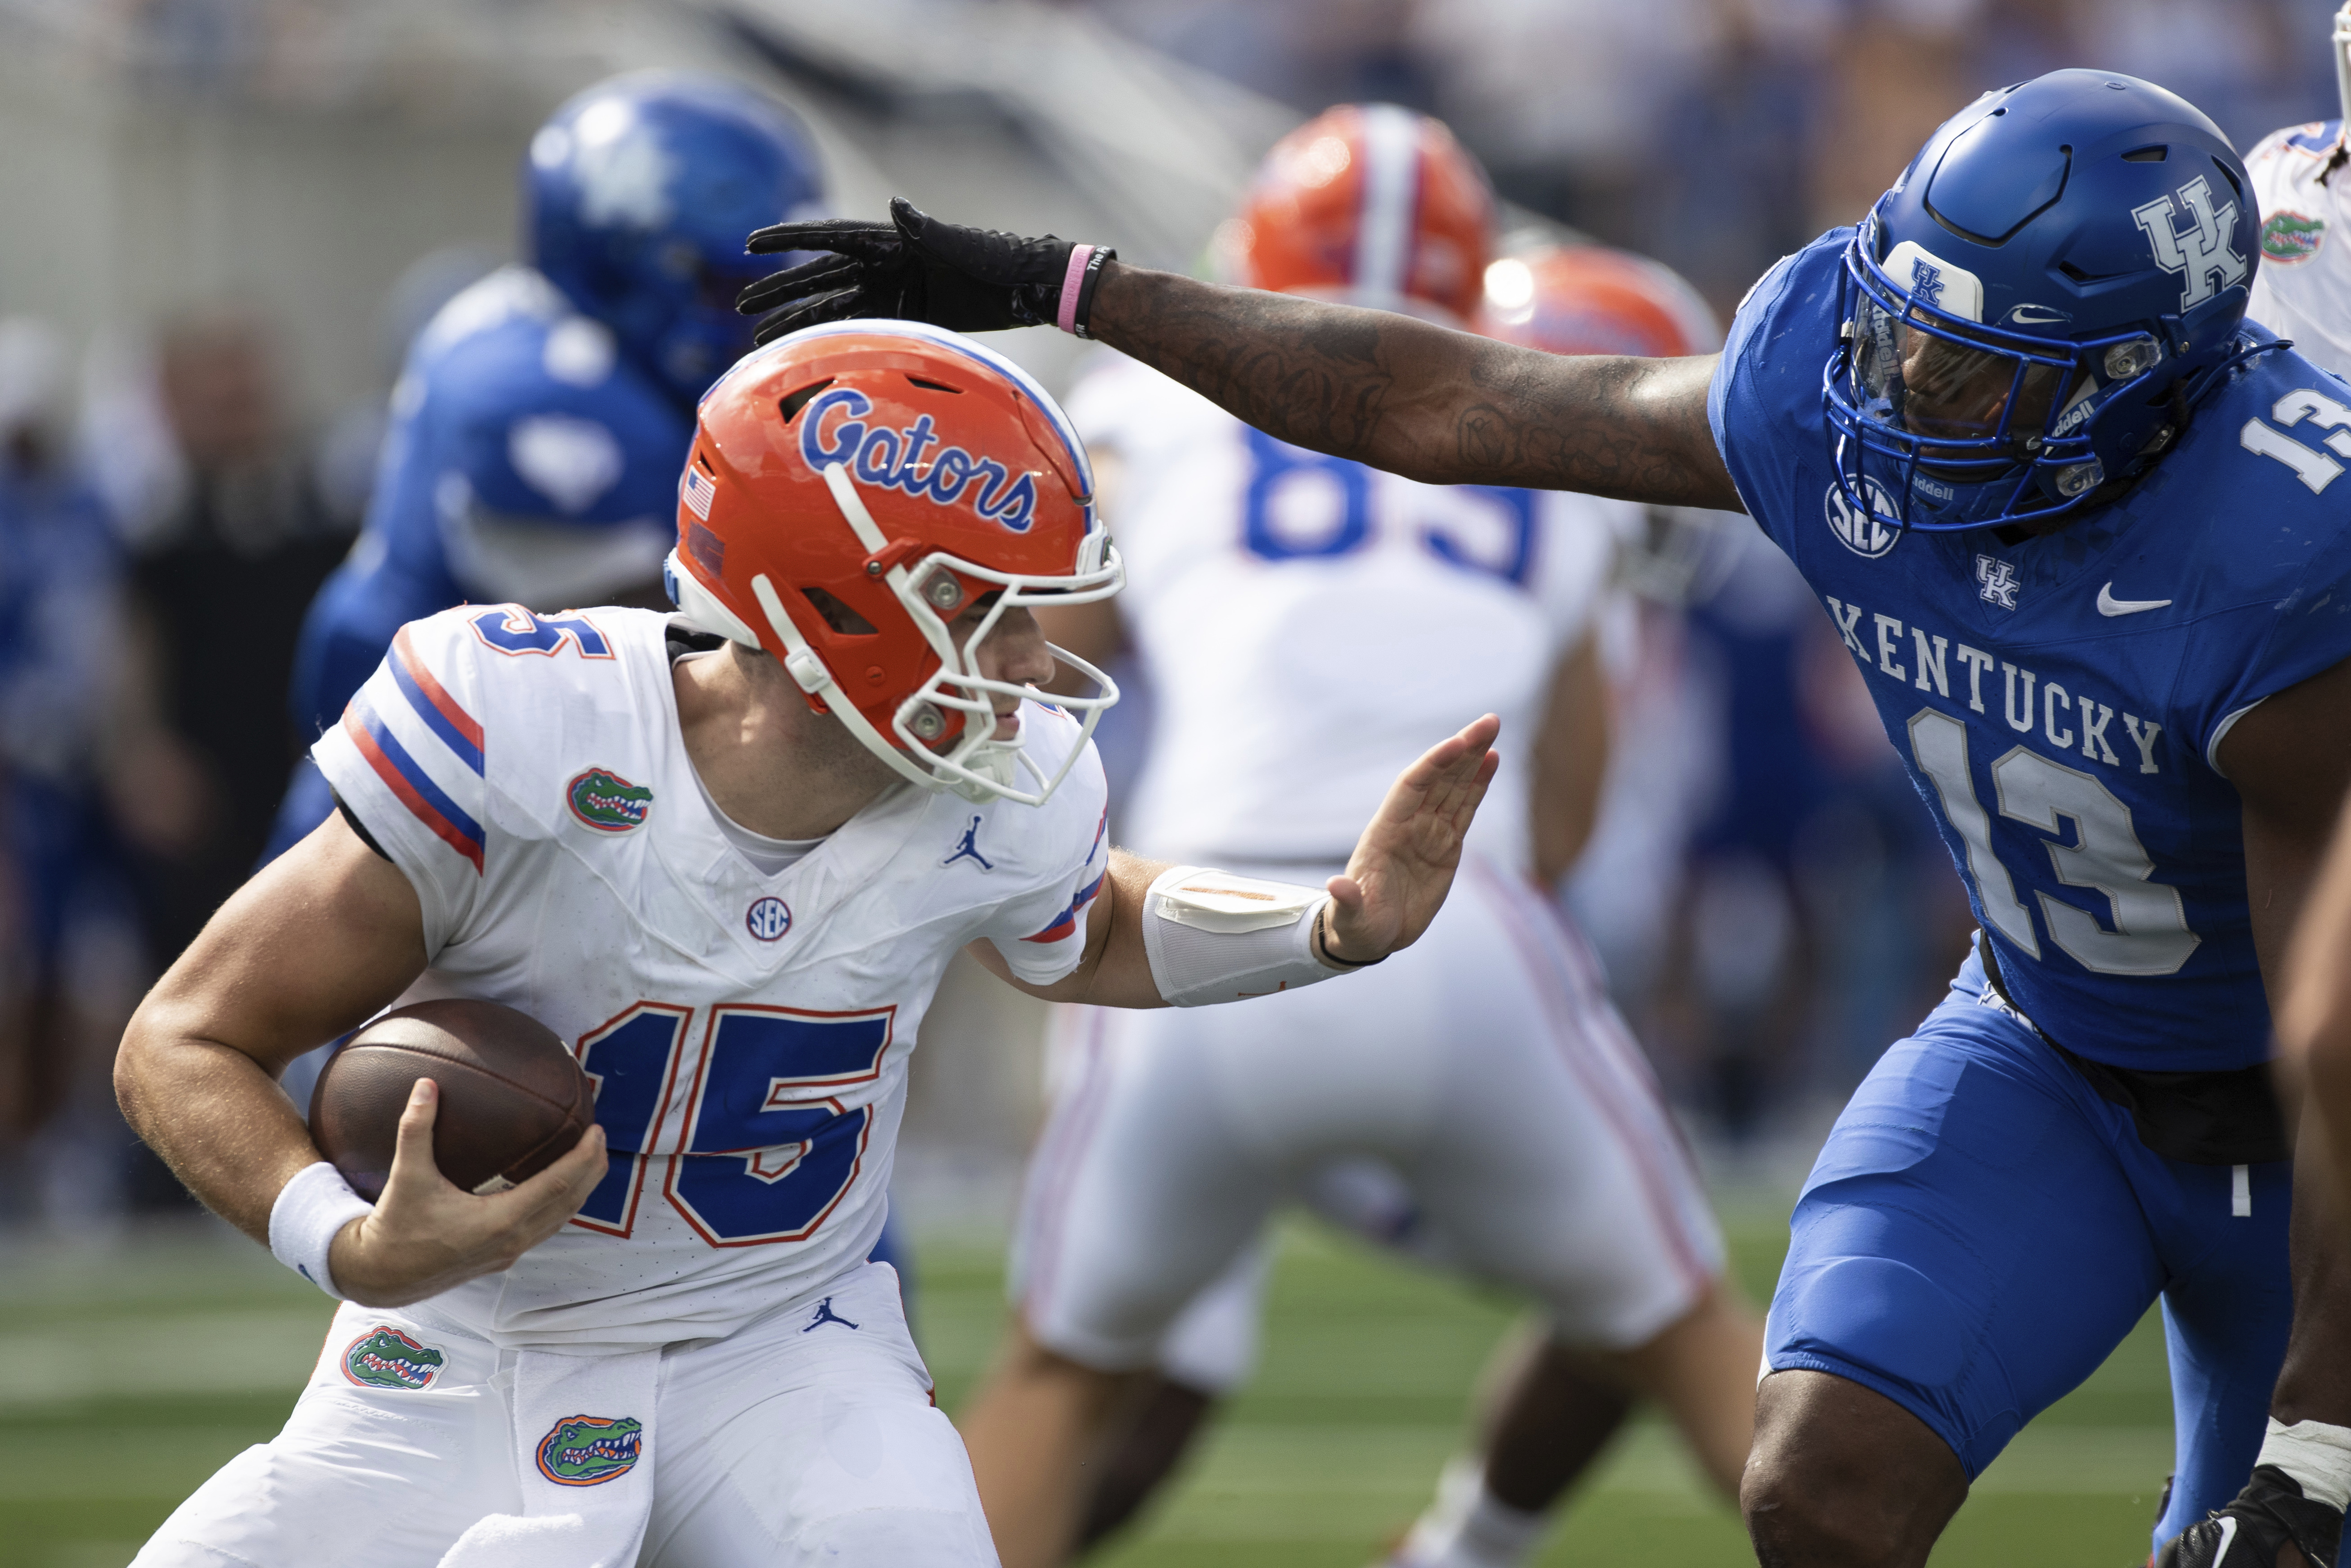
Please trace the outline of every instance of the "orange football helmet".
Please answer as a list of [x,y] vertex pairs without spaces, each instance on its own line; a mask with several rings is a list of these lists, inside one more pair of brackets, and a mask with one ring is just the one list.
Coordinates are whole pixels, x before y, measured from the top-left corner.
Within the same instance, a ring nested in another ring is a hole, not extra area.
[[[998,798],[1041,805],[1065,776],[1118,690],[1102,672],[1056,647],[1056,658],[1096,684],[1093,695],[1051,699],[1082,718],[1080,739],[1049,773],[1015,741],[996,742],[991,695],[1038,694],[979,674],[977,653],[1004,614],[1019,604],[1088,602],[1116,592],[1122,566],[1095,510],[1091,469],[1081,440],[1050,394],[1011,361],[956,334],[918,322],[876,320],[812,326],[745,357],[705,394],[680,490],[678,547],[668,559],[672,597],[691,621],[779,659],[818,711],[831,711],[868,749],[913,783],[981,801]],[[960,649],[948,622],[980,595],[998,597]]]
[[1212,267],[1223,280],[1271,290],[1325,294],[1374,305],[1424,301],[1465,322],[1475,311],[1491,245],[1493,199],[1483,171],[1440,121],[1392,105],[1338,105],[1289,133],[1270,150],[1236,216],[1220,225],[1212,243]]
[[1710,308],[1692,287],[1668,267],[1634,254],[1595,245],[1554,246],[1495,261],[1485,269],[1483,303],[1475,325],[1484,335],[1554,353],[1677,357],[1711,352],[1721,347],[1722,334]]

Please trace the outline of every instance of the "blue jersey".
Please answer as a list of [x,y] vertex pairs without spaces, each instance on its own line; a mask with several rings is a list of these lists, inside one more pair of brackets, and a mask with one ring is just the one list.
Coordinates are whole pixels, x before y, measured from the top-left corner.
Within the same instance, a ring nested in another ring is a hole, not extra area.
[[1739,310],[1709,396],[1709,422],[1750,513],[1795,562],[1829,611],[1954,859],[2011,997],[2049,1037],[2083,1056],[2132,1070],[2223,1071],[2266,1059],[2270,1019],[2252,937],[2237,793],[2214,762],[2220,740],[2248,708],[2351,655],[2351,388],[2286,350],[2255,355],[2200,402],[2178,445],[2117,502],[2077,516],[2054,533],[2005,544],[1990,530],[1906,536],[1847,506],[1833,481],[1822,395],[1823,368],[1838,334],[1841,257],[1851,230],[1835,230],[1772,269]]
[[294,712],[305,736],[319,734],[377,666],[399,625],[467,601],[517,601],[544,610],[605,601],[625,585],[658,580],[662,556],[674,538],[674,489],[692,439],[692,412],[617,351],[613,337],[536,272],[515,266],[491,275],[450,300],[415,340],[393,395],[391,424],[364,528],[350,557],[321,590],[306,619],[295,676]]

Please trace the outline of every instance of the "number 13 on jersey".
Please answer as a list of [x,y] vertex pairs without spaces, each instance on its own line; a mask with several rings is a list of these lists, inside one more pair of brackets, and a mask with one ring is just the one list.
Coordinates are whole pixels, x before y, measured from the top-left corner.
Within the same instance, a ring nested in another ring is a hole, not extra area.
[[[584,1228],[626,1238],[636,1224],[648,1170],[657,1159],[666,1166],[662,1195],[708,1244],[722,1247],[801,1240],[813,1234],[845,1196],[862,1163],[873,1113],[871,1105],[848,1108],[839,1097],[843,1090],[877,1081],[893,1036],[894,1009],[856,1013],[827,1013],[748,1005],[708,1007],[697,1051],[687,1051],[696,1009],[646,1000],[581,1037],[578,1054],[596,1090],[596,1120],[607,1132],[610,1168],[573,1221]],[[672,1153],[658,1154],[667,1109],[681,1074],[690,1076],[681,1132],[669,1134]]]
[[[1999,814],[2052,835],[2044,847],[2058,883],[2105,895],[2112,929],[2086,910],[2042,890],[2036,896],[2042,917],[2055,945],[2093,974],[2161,977],[2178,972],[2201,941],[2188,926],[2179,890],[2151,880],[2156,869],[2135,829],[2128,806],[2094,777],[2017,745],[1991,766]],[[1909,720],[1909,736],[1917,768],[1934,786],[1943,815],[1965,847],[1967,874],[1986,923],[2028,956],[2043,957],[2032,914],[2018,895],[2016,870],[1994,855],[1989,816],[1978,797],[1969,764],[1966,725],[1948,715],[1926,707]],[[2070,819],[2074,842],[2062,841]]]

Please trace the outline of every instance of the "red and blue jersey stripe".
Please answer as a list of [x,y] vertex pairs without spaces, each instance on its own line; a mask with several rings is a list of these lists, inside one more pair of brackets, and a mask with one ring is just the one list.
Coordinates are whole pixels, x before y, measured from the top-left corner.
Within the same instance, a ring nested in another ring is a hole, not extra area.
[[[444,789],[402,741],[362,691],[346,708],[341,725],[361,755],[390,790],[420,821],[473,865],[478,875],[484,869],[485,833],[481,824]],[[428,690],[415,676],[432,677],[420,662],[402,659],[397,644],[388,664],[402,692],[408,695],[436,737],[477,775],[482,771],[481,729],[434,682]],[[447,706],[445,710],[431,699],[435,694]]]
[[[1025,943],[1048,945],[1064,940],[1076,931],[1079,916],[1099,894],[1107,873],[1106,869],[1077,892],[1069,905],[1040,931],[1021,939]],[[1105,808],[1085,863],[1090,866],[1101,852],[1106,832],[1107,812]]]
[[476,775],[484,774],[484,734],[478,723],[443,687],[422,659],[416,655],[406,625],[395,634],[386,664],[407,703],[451,751]]

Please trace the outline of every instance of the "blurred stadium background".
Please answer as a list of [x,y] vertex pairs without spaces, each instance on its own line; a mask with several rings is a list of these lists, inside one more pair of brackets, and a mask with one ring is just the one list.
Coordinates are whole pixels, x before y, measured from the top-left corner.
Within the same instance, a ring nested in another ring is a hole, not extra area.
[[[892,192],[950,216],[1107,239],[1145,264],[1189,267],[1267,144],[1326,102],[1382,98],[1444,115],[1488,164],[1518,224],[1568,226],[1679,267],[1725,315],[1771,259],[1865,208],[1933,126],[1981,89],[2072,63],[2126,69],[2180,90],[2247,146],[2267,129],[2334,112],[2321,0],[0,0],[0,1564],[116,1565],[223,1458],[275,1430],[317,1351],[329,1303],[197,1209],[121,1126],[107,1081],[114,1041],[135,998],[252,863],[298,747],[281,696],[301,610],[355,532],[400,352],[433,308],[514,250],[516,164],[532,127],[577,87],[639,65],[699,65],[739,74],[788,99],[814,130],[841,211],[875,216]],[[1939,986],[1968,928],[1965,907],[1827,623],[1769,549],[1737,535],[1708,540],[1689,592],[1643,601],[1617,658],[1623,745],[1597,842],[1567,886],[1718,1186],[1750,1292],[1768,1293],[1794,1186],[1842,1095]],[[1511,1304],[1417,1275],[1304,1225],[1285,1232],[1264,1372],[1183,1482],[1106,1560],[1136,1564],[1360,1563],[1421,1504]],[[959,967],[927,1030],[895,1188],[920,1259],[919,1330],[952,1412],[997,1332],[1001,1232],[1039,1103],[1040,1009]],[[2136,1561],[2168,1460],[2168,1390],[2152,1324],[1986,1476],[1937,1561],[2012,1564]],[[1744,1539],[1656,1427],[1639,1427],[1574,1503],[1546,1562],[1739,1563]],[[1083,346],[1035,330],[1005,346],[1060,388]],[[1105,744],[1131,762],[1144,727],[1133,716]]]

